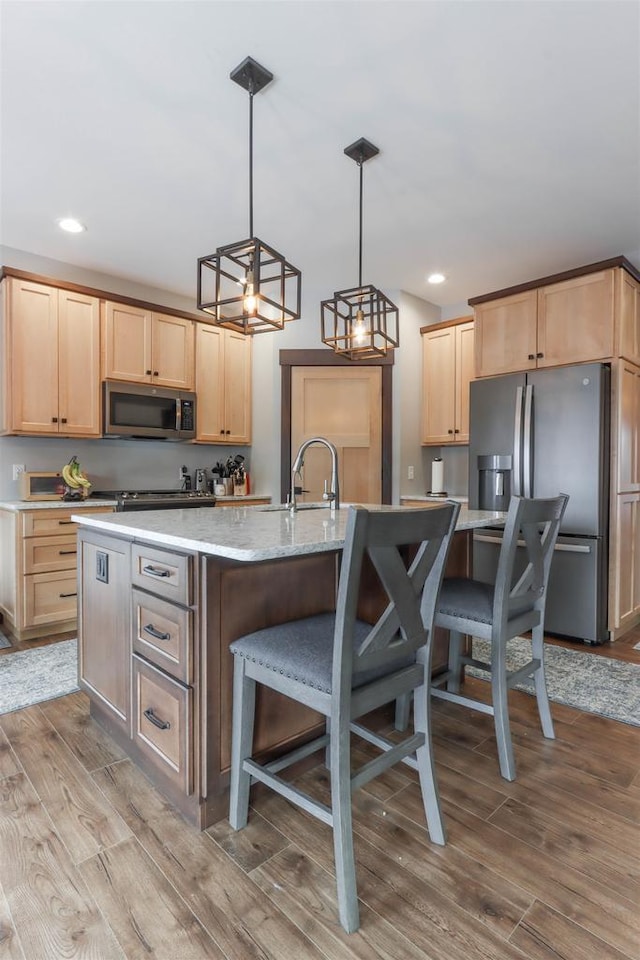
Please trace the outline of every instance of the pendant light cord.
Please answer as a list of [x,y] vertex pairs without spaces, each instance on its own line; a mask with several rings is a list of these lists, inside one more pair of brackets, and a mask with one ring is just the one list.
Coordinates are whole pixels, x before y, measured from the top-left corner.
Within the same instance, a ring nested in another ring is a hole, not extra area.
[[359,279],[358,284],[361,289],[362,285],[362,270],[363,248],[363,243],[362,239],[363,233],[363,163],[361,158],[358,162],[359,172]]
[[254,93],[252,80],[250,80],[249,87],[249,236],[253,239],[253,99]]

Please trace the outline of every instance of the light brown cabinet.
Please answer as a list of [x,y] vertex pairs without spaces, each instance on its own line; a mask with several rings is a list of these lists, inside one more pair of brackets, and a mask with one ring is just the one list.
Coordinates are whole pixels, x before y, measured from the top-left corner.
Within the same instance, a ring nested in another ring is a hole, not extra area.
[[109,508],[74,508],[70,507],[19,511],[0,510],[1,551],[0,564],[5,570],[0,585],[0,609],[11,630],[20,639],[30,639],[50,633],[75,629],[77,613],[77,555],[76,526],[70,515],[81,510],[91,513],[111,512]]
[[611,557],[610,600],[610,619],[613,639],[621,635],[640,620],[640,493],[622,493],[615,497],[613,516],[613,536]]
[[196,331],[196,392],[198,400],[196,441],[207,443],[251,444],[251,414],[252,344],[251,337],[208,324],[198,324]]
[[194,390],[194,324],[191,320],[130,305],[105,300],[102,304],[102,379],[113,379],[141,383],[152,383],[177,389]]
[[616,315],[618,319],[618,346],[617,355],[640,365],[640,282],[625,271],[621,269],[618,274],[615,294],[616,298]]
[[530,369],[607,359],[615,355],[614,306],[615,269],[610,269],[586,274],[475,305],[476,337],[476,353],[475,372],[478,377],[491,376]]
[[94,297],[13,277],[3,279],[3,304],[1,334],[3,376],[2,433],[14,434],[96,437],[101,434],[99,348],[100,343],[99,300]]
[[469,442],[469,385],[474,373],[474,324],[472,319],[464,317],[464,320],[422,328],[423,352],[423,399],[422,444],[460,444]]
[[613,637],[619,636],[640,621],[640,367],[622,358],[612,364],[613,400],[612,423],[612,485],[610,531],[610,556],[609,627]]

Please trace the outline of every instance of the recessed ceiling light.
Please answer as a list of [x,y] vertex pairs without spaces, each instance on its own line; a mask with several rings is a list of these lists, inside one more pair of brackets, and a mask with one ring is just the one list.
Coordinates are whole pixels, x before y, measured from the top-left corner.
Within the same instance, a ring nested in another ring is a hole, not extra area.
[[441,273],[433,273],[428,276],[427,281],[432,284],[439,284],[445,281],[445,276]]
[[57,220],[58,226],[63,230],[70,233],[80,233],[86,231],[86,227],[81,222],[74,218],[66,217]]

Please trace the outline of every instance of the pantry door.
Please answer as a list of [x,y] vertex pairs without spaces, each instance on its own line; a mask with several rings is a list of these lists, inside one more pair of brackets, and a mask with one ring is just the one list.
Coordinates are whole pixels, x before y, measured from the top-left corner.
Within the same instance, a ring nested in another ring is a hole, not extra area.
[[[291,373],[291,461],[304,440],[319,436],[331,441],[338,450],[340,501],[378,504],[382,502],[382,368],[378,366],[358,366],[351,363],[348,368],[329,366],[293,366]],[[299,502],[320,502],[331,473],[331,458],[328,449],[321,445],[312,445],[305,454],[302,476],[297,481],[303,488]]]

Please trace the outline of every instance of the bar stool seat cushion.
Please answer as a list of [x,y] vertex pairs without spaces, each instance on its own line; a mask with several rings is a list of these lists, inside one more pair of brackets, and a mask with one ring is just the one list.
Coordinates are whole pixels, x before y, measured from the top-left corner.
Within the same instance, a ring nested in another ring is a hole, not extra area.
[[438,613],[490,624],[493,619],[494,585],[463,578],[446,578],[442,584],[438,606]]
[[[330,612],[312,616],[256,631],[231,644],[230,651],[277,673],[328,694],[332,692],[333,642],[335,623],[335,614]],[[415,662],[415,657],[404,657],[392,664],[386,664],[378,668],[354,672],[352,679],[352,688],[357,688],[404,666],[408,666]],[[353,647],[355,651],[371,632],[371,625],[356,619],[353,634]]]

